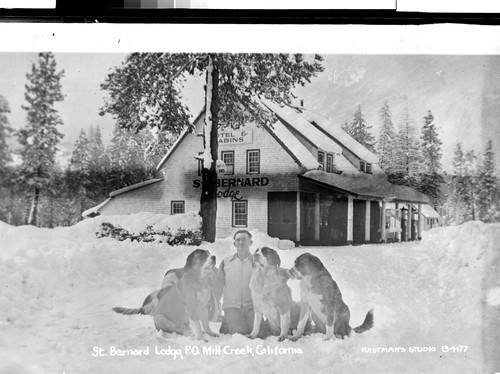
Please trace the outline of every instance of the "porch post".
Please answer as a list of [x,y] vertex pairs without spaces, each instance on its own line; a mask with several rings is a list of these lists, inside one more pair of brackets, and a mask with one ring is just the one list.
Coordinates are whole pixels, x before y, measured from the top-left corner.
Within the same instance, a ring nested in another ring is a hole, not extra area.
[[395,233],[396,239],[399,243],[401,240],[401,232],[399,231],[401,228],[401,213],[399,207],[399,203],[395,203],[396,217],[396,231]]
[[382,242],[386,243],[386,217],[385,213],[386,207],[386,202],[384,201],[382,201],[381,218],[381,238]]
[[301,214],[300,194],[300,191],[297,191],[296,213],[296,242],[299,243],[300,241],[300,232],[301,220],[300,222]]
[[319,242],[320,238],[320,197],[319,193],[316,193],[315,196],[316,197],[315,204],[315,224],[314,231],[315,229],[314,235],[314,239]]
[[353,196],[348,195],[348,212],[347,233],[347,241],[350,245],[353,241]]
[[366,242],[370,242],[371,216],[371,202],[370,200],[366,200],[366,204],[365,221],[365,240]]
[[422,204],[420,203],[418,203],[418,216],[417,233],[417,239],[419,240],[421,239],[422,227],[422,221],[423,223],[422,216]]
[[412,218],[413,214],[412,213],[412,205],[413,204],[409,203],[407,205],[408,210],[407,215],[407,241],[411,241],[411,234]]

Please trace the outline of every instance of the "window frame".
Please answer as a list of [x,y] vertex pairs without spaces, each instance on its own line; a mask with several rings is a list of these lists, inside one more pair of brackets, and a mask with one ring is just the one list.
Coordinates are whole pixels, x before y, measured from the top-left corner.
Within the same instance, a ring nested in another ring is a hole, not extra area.
[[366,162],[361,160],[360,159],[360,164],[359,169],[361,172],[366,173]]
[[[237,228],[244,228],[248,227],[248,200],[233,200],[232,203],[232,227]],[[236,224],[236,217],[235,212],[236,204],[238,204],[239,203],[244,203],[245,205],[245,223],[244,225]]]
[[[320,170],[324,171],[325,169],[325,152],[321,151],[318,150],[317,159],[318,162],[320,166],[319,166],[318,170]],[[322,157],[322,161],[320,161],[320,154]]]
[[[224,160],[224,155],[227,154],[231,154],[232,156],[232,172],[230,173],[227,172],[227,169],[224,173],[224,175],[234,175],[235,163],[235,151],[233,150],[230,150],[226,151],[221,151],[221,159],[226,165],[227,168],[227,165]],[[260,161],[260,155],[259,157],[259,163]]]
[[[184,214],[185,212],[185,200],[172,200],[171,203],[171,215]],[[175,213],[174,210],[174,204],[178,204],[181,203],[182,205],[182,213],[179,212]]]
[[370,163],[365,163],[365,172],[368,174],[372,174],[372,164]]
[[[246,154],[246,174],[260,174],[260,169],[261,160],[260,153],[260,149],[247,149]],[[252,152],[256,152],[258,154],[258,158],[257,171],[251,171],[249,170],[250,162],[250,155]]]
[[[334,158],[332,154],[327,154],[326,157],[326,172],[331,173],[333,173],[333,170]],[[331,161],[329,166],[329,160]]]

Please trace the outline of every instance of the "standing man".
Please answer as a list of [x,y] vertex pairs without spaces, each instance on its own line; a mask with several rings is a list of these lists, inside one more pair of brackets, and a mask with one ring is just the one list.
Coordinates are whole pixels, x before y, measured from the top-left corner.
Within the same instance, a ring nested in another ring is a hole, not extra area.
[[234,242],[237,252],[223,260],[220,266],[216,279],[217,288],[223,291],[223,302],[222,307],[224,314],[220,331],[222,333],[235,334],[233,333],[248,334],[252,331],[254,315],[253,305],[249,285],[253,270],[253,257],[250,252],[250,247],[252,244],[252,236],[248,230],[239,230],[233,236]]

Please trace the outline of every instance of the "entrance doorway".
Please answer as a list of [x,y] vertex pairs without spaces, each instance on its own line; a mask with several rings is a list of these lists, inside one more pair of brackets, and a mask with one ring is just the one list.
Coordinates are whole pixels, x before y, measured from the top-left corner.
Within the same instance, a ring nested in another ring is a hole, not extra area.
[[272,237],[277,237],[281,239],[286,239],[296,241],[297,209],[297,192],[268,192],[268,235]]

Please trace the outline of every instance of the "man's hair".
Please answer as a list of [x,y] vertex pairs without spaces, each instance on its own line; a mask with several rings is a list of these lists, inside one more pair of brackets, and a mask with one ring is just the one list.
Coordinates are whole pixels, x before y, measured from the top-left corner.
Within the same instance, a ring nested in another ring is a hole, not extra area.
[[241,233],[248,234],[246,235],[250,238],[248,239],[252,239],[252,234],[247,230],[241,229],[243,230],[241,230],[235,231],[237,232],[233,235],[233,239],[235,239],[238,234],[243,234]]

